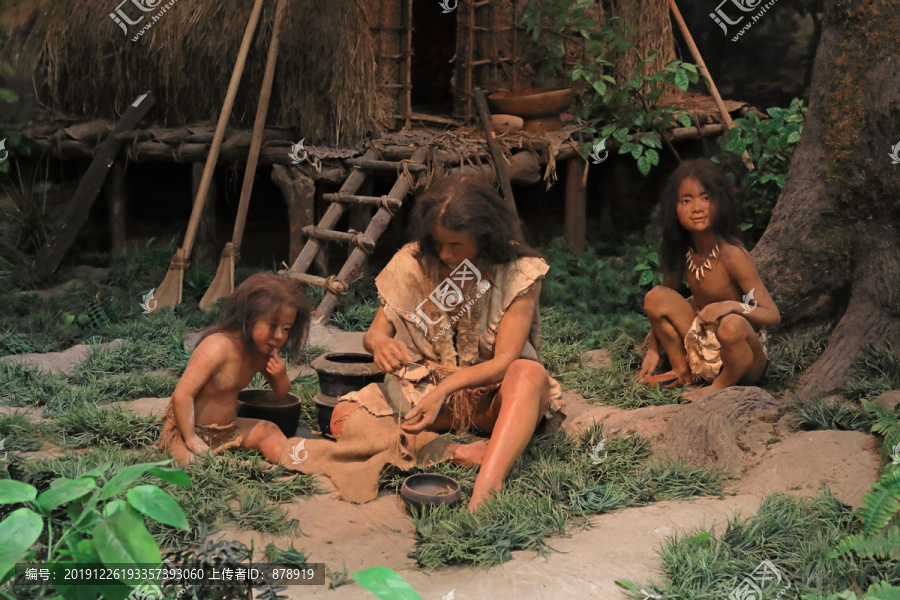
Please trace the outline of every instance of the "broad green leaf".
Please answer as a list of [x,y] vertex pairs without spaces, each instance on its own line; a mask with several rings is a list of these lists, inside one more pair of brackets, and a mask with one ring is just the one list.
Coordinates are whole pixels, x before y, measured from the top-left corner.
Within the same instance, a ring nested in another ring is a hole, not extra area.
[[693,64],[684,62],[681,65],[684,69],[692,73],[697,73],[698,71],[697,66]]
[[103,510],[103,517],[107,517],[120,510],[127,510],[130,505],[126,500],[119,499],[115,499],[108,502],[104,505]]
[[791,132],[788,137],[787,142],[790,144],[794,144],[798,142],[799,142],[801,136],[800,132],[794,131],[796,132]]
[[374,567],[352,573],[353,580],[364,588],[368,590],[378,598],[382,600],[423,600],[422,596],[417,593],[401,576],[391,569],[384,567]]
[[42,517],[31,509],[22,507],[12,512],[0,524],[0,539],[3,543],[2,550],[3,555],[19,554],[26,551],[37,541],[43,530],[44,523]]
[[59,478],[52,483],[50,487],[37,498],[35,505],[42,514],[49,515],[53,510],[62,505],[82,497],[96,489],[96,483],[94,479],[90,477],[83,477],[78,479]]
[[607,90],[606,84],[602,81],[597,80],[592,82],[592,86],[601,96],[605,94]]
[[0,480],[0,504],[12,504],[24,502],[33,502],[37,495],[37,489],[29,484],[10,479]]
[[632,157],[636,160],[640,160],[638,159],[643,157],[642,156],[644,152],[644,147],[638,144],[633,144],[631,150]]
[[153,468],[148,471],[149,474],[153,475],[166,482],[183,487],[189,488],[192,486],[190,478],[184,470],[178,469],[169,469]]
[[613,138],[622,143],[627,142],[629,138],[628,129],[623,127],[623,128],[616,129],[612,136]]
[[[141,518],[132,514],[128,511],[117,511],[99,522],[94,529],[94,540],[96,550],[104,564],[119,564],[128,565],[142,563],[156,565],[160,563],[162,558],[158,546]],[[141,582],[126,580],[125,582],[134,585]]]
[[686,128],[692,127],[692,123],[690,117],[687,113],[682,113],[678,115],[679,122]]
[[639,282],[639,285],[642,286],[647,285],[651,283],[653,278],[653,274],[650,270],[642,272]]
[[149,517],[160,522],[190,532],[190,527],[182,510],[176,501],[164,491],[153,485],[142,485],[129,490],[126,495],[129,504],[137,510]]
[[13,574],[16,563],[23,562],[28,558],[31,552],[23,552],[16,554],[6,554],[0,555],[0,584],[5,583],[5,580]]
[[637,160],[638,168],[642,175],[647,176],[650,171],[652,166],[648,157],[646,156],[641,156]]
[[102,488],[101,499],[106,500],[123,491],[130,485],[151,469],[166,465],[171,464],[170,460],[151,463],[146,463],[128,466],[121,469],[112,477],[106,483]]
[[656,150],[648,148],[645,152],[646,157],[649,159],[652,165],[657,166],[660,158],[658,153]]

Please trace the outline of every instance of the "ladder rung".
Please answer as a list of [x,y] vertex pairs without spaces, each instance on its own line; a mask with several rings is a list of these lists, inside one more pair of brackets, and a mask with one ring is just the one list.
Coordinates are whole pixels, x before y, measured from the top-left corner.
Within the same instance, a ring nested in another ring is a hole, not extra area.
[[357,240],[361,240],[362,246],[369,250],[374,250],[375,242],[361,234],[356,234],[325,229],[314,226],[307,226],[302,229],[303,234],[317,239],[350,244],[357,243]]
[[[336,202],[348,204],[354,204],[371,205],[376,206],[381,204],[381,197],[352,195],[333,193],[323,194],[323,199],[330,202]],[[386,202],[392,209],[401,207],[403,202],[385,197]]]
[[[357,158],[359,159],[349,159],[345,161],[352,165],[365,169],[373,170],[398,171],[402,169],[403,165],[399,162],[394,161],[372,160]],[[423,172],[427,170],[426,166],[417,164],[407,163],[408,170],[413,173]]]
[[300,273],[288,270],[282,270],[277,273],[303,285],[319,287],[326,291],[333,291],[333,293],[344,294],[349,289],[349,285],[335,277],[332,281],[332,285],[336,289],[329,290],[328,282],[328,278],[313,275],[306,273]]

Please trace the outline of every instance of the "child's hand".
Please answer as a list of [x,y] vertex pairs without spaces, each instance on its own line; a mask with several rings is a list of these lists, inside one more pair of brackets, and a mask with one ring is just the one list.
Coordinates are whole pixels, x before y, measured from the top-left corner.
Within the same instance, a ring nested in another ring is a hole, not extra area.
[[420,400],[418,404],[410,411],[406,414],[404,418],[406,422],[401,424],[401,428],[408,433],[414,434],[421,432],[434,423],[445,400],[445,396],[437,395],[431,392]]
[[283,359],[280,358],[278,354],[278,349],[275,349],[272,357],[269,358],[266,368],[267,373],[274,378],[287,378],[287,373],[286,364]]
[[658,366],[660,360],[660,356],[658,352],[652,348],[648,348],[647,352],[644,358],[638,378],[642,381],[651,376]]
[[725,316],[734,312],[734,302],[729,301],[712,303],[703,308],[698,314],[701,321],[708,323],[712,323]]
[[210,449],[208,445],[198,436],[196,435],[186,440],[185,441],[185,445],[189,451],[195,454],[201,454],[209,451]]
[[409,364],[412,360],[406,345],[402,342],[393,338],[386,337],[378,342],[374,349],[374,361],[379,368],[386,373],[392,373]]

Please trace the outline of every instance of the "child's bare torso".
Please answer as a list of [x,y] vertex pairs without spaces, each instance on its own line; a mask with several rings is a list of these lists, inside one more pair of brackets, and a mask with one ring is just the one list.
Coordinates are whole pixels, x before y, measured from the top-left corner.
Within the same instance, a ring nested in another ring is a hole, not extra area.
[[726,266],[728,259],[736,252],[742,252],[739,248],[721,241],[721,252],[719,258],[710,260],[711,269],[706,269],[703,279],[698,280],[692,272],[687,272],[687,280],[697,306],[698,311],[713,303],[728,301],[742,302],[743,296],[742,291],[728,273]]
[[[228,340],[228,344],[221,344],[226,350],[217,356],[206,357],[217,363],[217,367],[205,384],[195,396],[194,407],[196,425],[225,424],[231,423],[236,419],[238,393],[248,385],[255,374],[265,369],[269,357],[252,354],[245,354],[242,350],[243,343],[223,334],[215,334],[209,337],[220,336]],[[198,347],[195,352],[203,352],[203,347]]]

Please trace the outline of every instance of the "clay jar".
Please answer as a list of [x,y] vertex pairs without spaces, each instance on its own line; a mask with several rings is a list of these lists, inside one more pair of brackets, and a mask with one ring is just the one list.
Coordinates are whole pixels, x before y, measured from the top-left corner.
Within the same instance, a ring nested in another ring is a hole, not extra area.
[[359,390],[371,383],[379,383],[384,381],[384,374],[374,362],[372,355],[365,353],[330,353],[322,356],[312,362],[312,368],[317,372],[320,386],[320,393],[314,398],[317,406],[317,421],[322,434],[331,435],[330,423],[333,411],[338,402],[339,397],[348,393]]
[[274,423],[279,427],[286,437],[294,437],[299,424],[301,413],[301,406],[300,399],[293,394],[279,395],[272,390],[260,389],[242,390],[238,395],[238,404],[237,417],[267,420]]

